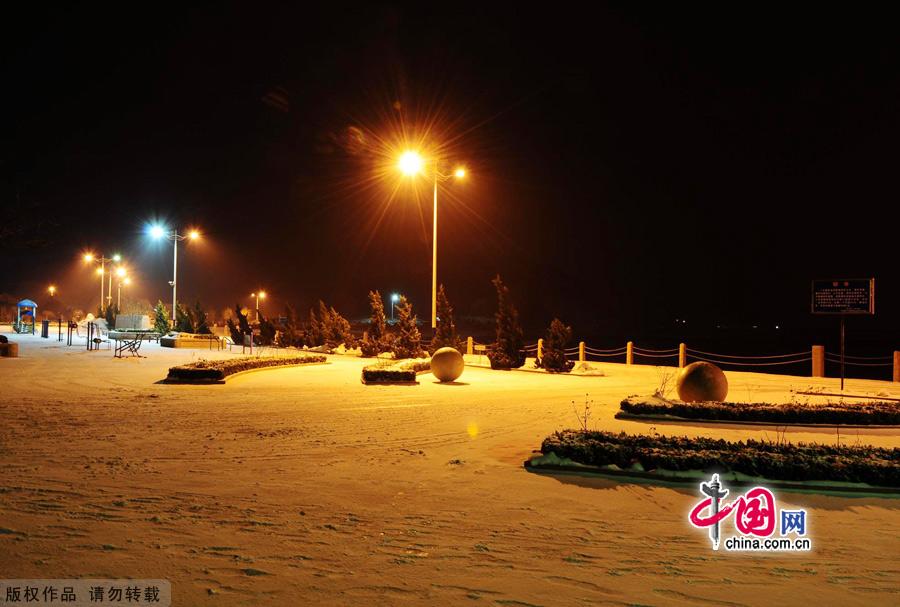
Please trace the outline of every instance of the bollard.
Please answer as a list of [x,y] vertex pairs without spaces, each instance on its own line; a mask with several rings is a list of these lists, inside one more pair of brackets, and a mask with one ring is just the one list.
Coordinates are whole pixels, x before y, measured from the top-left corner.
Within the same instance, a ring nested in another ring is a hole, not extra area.
[[579,342],[579,362],[585,362],[585,342],[581,341],[583,342]]
[[536,356],[537,360],[541,360],[543,357],[543,338],[539,338],[537,342],[537,351]]
[[812,377],[825,377],[825,350],[824,346],[818,345],[813,345],[811,354],[812,360]]
[[470,336],[467,339],[467,352],[465,352],[469,355],[473,355],[474,353],[474,343],[473,338],[474,337]]
[[683,343],[679,343],[679,368],[684,368],[686,365],[686,345]]
[[893,351],[893,382],[900,382],[900,351]]
[[626,347],[626,365],[633,365],[633,342],[628,340]]

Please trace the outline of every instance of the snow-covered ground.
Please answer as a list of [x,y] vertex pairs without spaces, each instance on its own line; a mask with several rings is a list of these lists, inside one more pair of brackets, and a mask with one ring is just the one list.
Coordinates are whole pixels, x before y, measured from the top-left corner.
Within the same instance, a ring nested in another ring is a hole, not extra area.
[[[813,552],[741,555],[711,552],[706,533],[690,527],[686,513],[701,497],[693,487],[675,488],[529,473],[521,465],[550,431],[577,426],[576,413],[591,401],[591,428],[743,438],[776,438],[772,427],[655,424],[613,419],[622,397],[656,390],[664,371],[648,366],[598,365],[605,375],[575,377],[469,368],[454,385],[440,385],[424,374],[414,386],[365,386],[359,381],[364,359],[331,355],[330,364],[250,373],[221,386],[160,385],[168,367],[191,360],[240,354],[143,347],[144,359],[114,359],[110,350],[91,352],[30,336],[18,338],[21,358],[0,360],[0,578],[113,577],[171,579],[176,605],[578,605],[582,604],[715,605],[888,605],[900,601],[900,499],[779,493],[780,506],[807,508]],[[730,400],[790,401],[792,389],[837,391],[837,380],[729,372]],[[787,432],[786,439],[900,447],[900,429],[836,431],[807,429]],[[847,393],[900,397],[900,383],[848,380]]]

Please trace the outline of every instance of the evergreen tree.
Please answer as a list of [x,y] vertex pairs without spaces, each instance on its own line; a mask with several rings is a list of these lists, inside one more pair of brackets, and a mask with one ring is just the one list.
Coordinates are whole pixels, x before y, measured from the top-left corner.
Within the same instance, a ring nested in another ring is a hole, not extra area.
[[203,309],[198,299],[194,305],[192,316],[194,332],[200,334],[211,334],[212,332],[208,325],[208,320],[206,312]]
[[303,345],[303,335],[298,323],[295,310],[290,304],[286,304],[285,316],[285,320],[278,335],[277,344],[281,347],[295,347]]
[[437,326],[433,337],[430,344],[430,352],[433,353],[438,349],[442,347],[450,347],[459,349],[460,345],[459,338],[456,330],[452,307],[450,305],[445,292],[444,286],[440,284],[437,294],[436,306],[437,316]]
[[226,324],[229,330],[231,337],[233,343],[237,345],[243,345],[245,335],[249,335],[252,331],[246,314],[243,313],[240,304],[236,304],[234,309],[235,313],[235,317],[238,321],[237,323],[231,318],[227,319]]
[[396,306],[398,335],[394,347],[394,351],[396,359],[409,358],[417,358],[425,355],[420,346],[421,336],[417,326],[417,319],[412,310],[412,305],[407,301],[406,297],[401,295],[399,303]]
[[170,318],[167,309],[161,300],[156,305],[153,310],[154,318],[153,331],[162,335],[166,335],[169,330]]
[[259,345],[268,346],[275,344],[276,329],[273,323],[260,312],[259,313],[259,334],[257,340]]
[[[324,345],[324,332],[322,322],[318,319],[314,310],[310,309],[306,335],[306,345],[310,347],[316,347]],[[324,303],[320,302],[321,306],[319,307],[324,307]]]
[[536,366],[553,373],[568,372],[573,368],[574,362],[566,359],[565,352],[566,347],[572,336],[572,329],[561,322],[558,318],[554,318],[547,332],[543,342],[542,357],[536,361]]
[[369,326],[365,336],[360,345],[363,356],[375,356],[390,349],[386,326],[386,321],[383,302],[378,290],[369,292],[369,300],[371,311]]
[[333,348],[343,344],[347,349],[355,347],[355,340],[352,335],[349,322],[339,313],[332,306],[328,311],[328,322],[327,327],[326,342],[328,346]]
[[118,314],[118,308],[115,304],[107,305],[103,315],[107,323],[108,328],[113,329],[115,328],[115,324],[116,318]]
[[177,332],[194,333],[194,319],[193,319],[190,311],[185,308],[182,304],[177,304],[176,315],[175,329]]
[[496,320],[496,341],[488,355],[492,369],[509,369],[521,367],[525,361],[523,334],[519,321],[518,312],[510,300],[508,288],[504,285],[499,275],[492,281],[497,291],[498,301],[498,310],[495,316]]

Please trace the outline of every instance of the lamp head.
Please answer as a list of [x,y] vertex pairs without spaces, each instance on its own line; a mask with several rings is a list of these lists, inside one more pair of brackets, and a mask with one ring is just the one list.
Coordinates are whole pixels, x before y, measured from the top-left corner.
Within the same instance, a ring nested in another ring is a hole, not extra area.
[[463,167],[457,167],[454,172],[454,176],[458,179],[462,179],[466,177],[466,169]]
[[200,236],[199,230],[193,229],[189,232],[189,238],[192,240],[197,240]]
[[148,232],[152,239],[157,239],[162,238],[165,234],[165,230],[161,225],[155,224],[149,227]]
[[418,152],[412,151],[405,151],[400,157],[398,163],[398,167],[402,173],[408,176],[413,176],[422,172],[424,165],[424,161],[422,157]]

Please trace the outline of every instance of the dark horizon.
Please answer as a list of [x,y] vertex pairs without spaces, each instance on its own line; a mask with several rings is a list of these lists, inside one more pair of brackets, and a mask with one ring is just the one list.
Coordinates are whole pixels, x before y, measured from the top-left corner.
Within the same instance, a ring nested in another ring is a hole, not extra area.
[[853,329],[891,344],[900,334],[893,151],[900,132],[900,47],[885,16],[774,8],[751,14],[700,7],[647,8],[605,4],[588,12],[549,16],[512,7],[462,8],[447,15],[389,4],[332,14],[284,6],[255,11],[232,5],[214,12],[192,9],[135,16],[81,8],[10,15],[14,30],[3,43],[4,96],[0,187],[3,215],[0,292],[47,302],[46,285],[57,284],[61,302],[89,311],[96,307],[100,288],[79,260],[83,250],[123,254],[136,273],[135,298],[171,302],[171,246],[154,246],[141,234],[146,223],[160,218],[181,229],[197,225],[205,238],[179,249],[179,301],[223,310],[261,286],[271,294],[270,312],[292,303],[302,313],[321,298],[350,318],[364,317],[369,289],[408,294],[420,318],[428,318],[430,303],[431,208],[421,185],[374,180],[384,156],[378,138],[392,139],[400,125],[415,139],[431,127],[448,160],[466,163],[471,179],[441,190],[438,273],[459,316],[491,316],[496,305],[490,278],[502,274],[531,334],[558,315],[580,335],[665,334],[679,318],[694,326],[780,327],[787,333],[835,335],[836,320],[809,315],[811,279],[876,277],[876,315],[853,321]]

